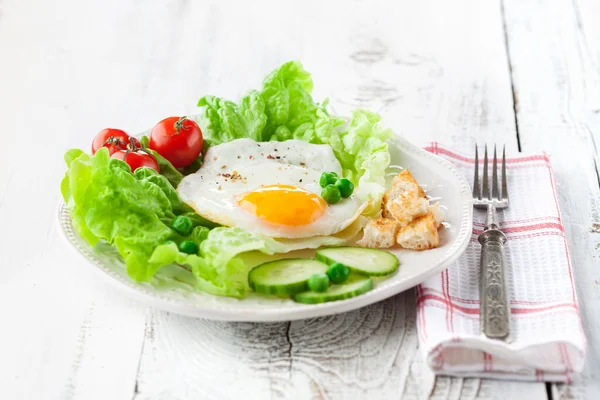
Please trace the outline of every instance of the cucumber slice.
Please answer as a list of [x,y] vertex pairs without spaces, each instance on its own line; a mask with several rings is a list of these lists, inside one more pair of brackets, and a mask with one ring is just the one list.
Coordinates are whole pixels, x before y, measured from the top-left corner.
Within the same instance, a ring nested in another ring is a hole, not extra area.
[[292,299],[300,303],[311,304],[321,303],[346,299],[365,293],[373,288],[372,278],[359,275],[351,275],[345,283],[331,286],[324,292],[307,291],[292,295]]
[[315,259],[299,259],[284,259],[268,262],[260,265],[252,269],[248,276],[249,285],[254,291],[265,294],[290,295],[308,290],[308,280],[314,274],[325,274],[329,266]]
[[382,276],[390,274],[396,271],[399,266],[399,262],[396,256],[388,251],[358,247],[337,247],[335,248],[324,248],[316,251],[316,258],[328,264],[339,263],[344,264],[352,271],[369,276]]

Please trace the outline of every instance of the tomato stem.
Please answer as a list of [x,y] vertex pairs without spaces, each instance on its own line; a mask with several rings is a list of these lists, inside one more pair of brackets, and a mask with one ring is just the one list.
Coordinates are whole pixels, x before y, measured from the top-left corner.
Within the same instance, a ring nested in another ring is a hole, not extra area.
[[188,119],[186,118],[188,117],[184,116],[182,117],[181,117],[175,122],[174,127],[177,133],[179,133],[181,129],[186,129],[186,127],[182,124]]
[[103,146],[107,144],[114,144],[119,150],[123,150],[126,149],[122,146],[126,146],[124,142],[117,137],[113,136],[111,136],[104,142]]
[[129,146],[128,144],[127,148],[132,150],[133,151],[137,151],[141,149],[142,148],[140,143],[136,138],[132,137],[131,137],[129,141]]
[[120,150],[125,152],[122,159],[124,162],[129,153],[141,151],[142,149],[140,142],[135,138],[131,137],[128,144],[124,141],[114,136],[110,136],[104,143],[104,145],[108,144],[112,144],[116,146]]

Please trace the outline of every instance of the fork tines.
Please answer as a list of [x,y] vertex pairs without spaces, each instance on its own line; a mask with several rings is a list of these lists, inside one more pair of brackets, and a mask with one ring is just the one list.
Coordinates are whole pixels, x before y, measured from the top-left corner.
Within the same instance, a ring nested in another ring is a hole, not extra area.
[[488,152],[486,143],[484,150],[483,173],[482,184],[479,183],[479,159],[477,145],[475,151],[475,161],[473,191],[473,198],[475,202],[475,206],[483,206],[492,203],[498,208],[504,208],[508,206],[508,196],[506,170],[506,165],[505,146],[503,146],[502,154],[501,179],[501,193],[498,182],[498,166],[496,146],[494,144],[494,153],[492,163],[492,180],[490,188],[488,173]]

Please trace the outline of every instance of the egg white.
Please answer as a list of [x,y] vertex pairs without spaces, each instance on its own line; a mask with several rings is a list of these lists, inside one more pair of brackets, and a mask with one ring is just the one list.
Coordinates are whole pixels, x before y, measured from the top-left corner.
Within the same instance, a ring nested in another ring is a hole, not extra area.
[[332,150],[328,145],[318,145],[296,140],[281,142],[256,142],[250,139],[239,139],[209,148],[201,168],[195,173],[187,176],[182,180],[177,189],[180,197],[200,215],[209,220],[225,226],[236,226],[252,232],[275,238],[298,238],[331,235],[341,231],[354,222],[368,204],[358,198],[358,187],[352,196],[335,204],[327,206],[323,215],[309,224],[292,226],[272,223],[264,220],[240,207],[237,200],[246,193],[264,186],[275,185],[289,185],[304,189],[320,196],[321,190],[319,180],[322,172],[331,171],[341,174],[341,167]]

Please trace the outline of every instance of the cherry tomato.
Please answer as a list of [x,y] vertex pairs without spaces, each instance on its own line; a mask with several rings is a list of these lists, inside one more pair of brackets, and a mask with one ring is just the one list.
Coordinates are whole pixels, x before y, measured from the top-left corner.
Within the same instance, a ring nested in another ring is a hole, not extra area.
[[124,160],[128,164],[133,172],[137,169],[141,167],[148,167],[153,169],[160,173],[159,166],[155,158],[151,155],[142,151],[132,151],[128,152],[123,150],[119,150],[110,156],[113,158]]
[[171,162],[175,168],[182,168],[191,164],[200,155],[203,145],[203,138],[202,133],[198,125],[193,121],[185,117],[169,117],[159,122],[151,131],[149,141],[149,147]]
[[107,147],[109,150],[109,154],[113,155],[112,154],[119,150],[125,150],[127,146],[130,142],[130,137],[127,133],[122,130],[113,128],[106,128],[99,132],[95,137],[92,144],[92,154],[94,154],[102,147]]

